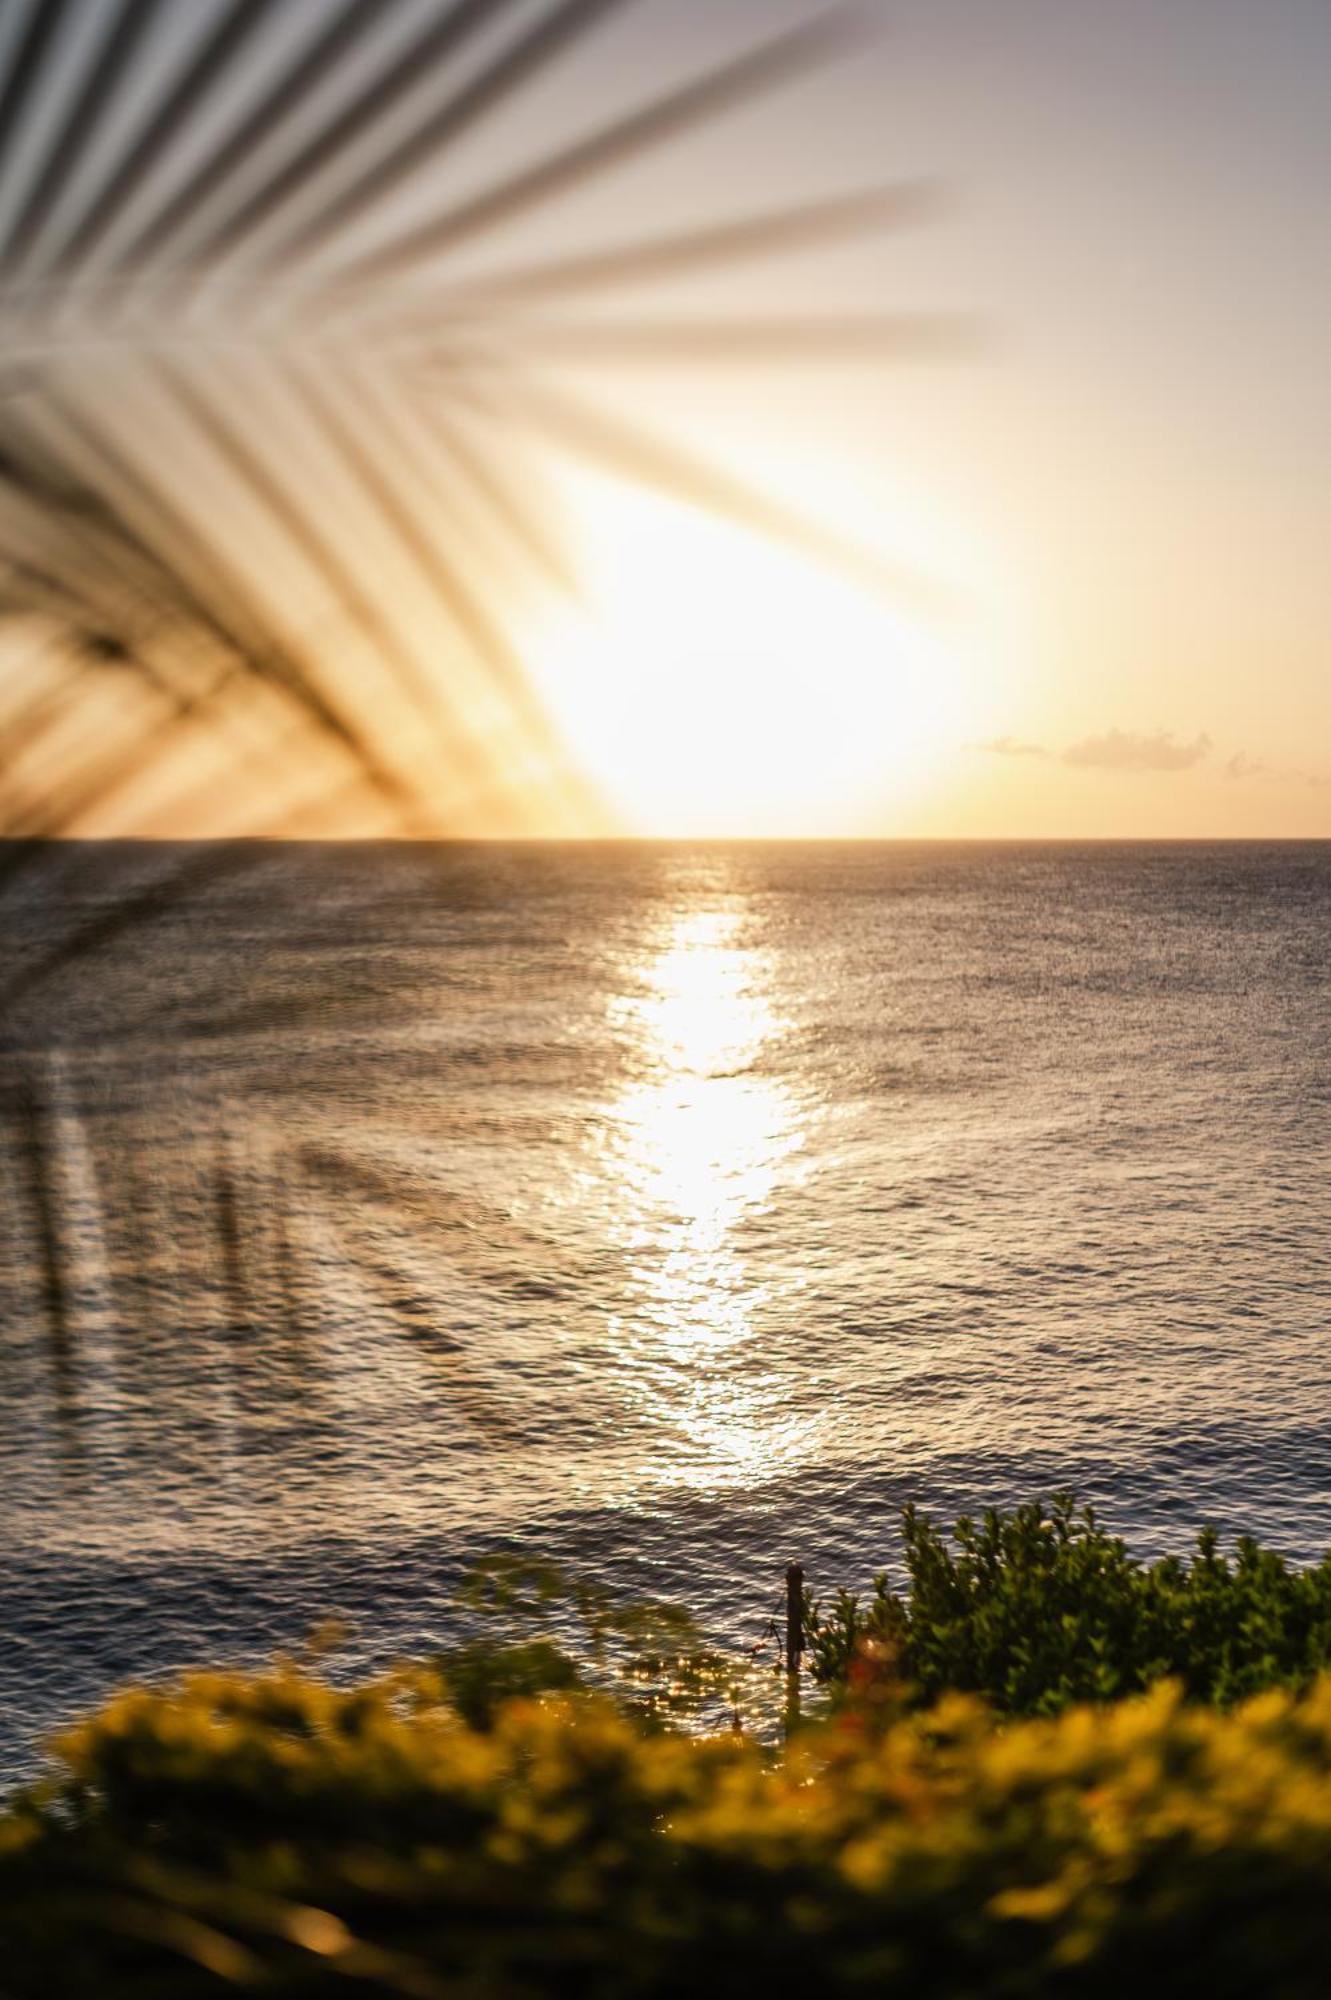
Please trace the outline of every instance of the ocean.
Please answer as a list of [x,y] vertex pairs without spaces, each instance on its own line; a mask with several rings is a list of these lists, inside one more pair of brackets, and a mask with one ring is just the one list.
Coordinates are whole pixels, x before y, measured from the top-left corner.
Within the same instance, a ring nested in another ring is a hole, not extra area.
[[193,1661],[260,1659],[332,1613],[349,1621],[352,1665],[428,1648],[446,1634],[458,1571],[491,1549],[538,1551],[625,1590],[680,1599],[734,1644],[758,1639],[792,1559],[823,1589],[894,1567],[898,1510],[910,1500],[938,1518],[1073,1487],[1143,1552],[1184,1547],[1203,1521],[1309,1559],[1331,1541],[1331,844],[58,846],[0,849],[0,1170],[0,1772],[28,1769],[36,1740],[120,1681]]

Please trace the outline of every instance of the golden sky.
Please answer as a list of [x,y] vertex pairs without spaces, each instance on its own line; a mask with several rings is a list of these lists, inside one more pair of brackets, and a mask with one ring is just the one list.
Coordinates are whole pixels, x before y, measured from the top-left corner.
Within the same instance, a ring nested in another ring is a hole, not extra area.
[[[278,347],[239,343],[202,317],[173,338],[163,375],[140,369],[140,321],[70,338],[54,372],[65,406],[144,459],[159,502],[222,555],[228,587],[257,593],[282,640],[316,658],[335,698],[419,801],[410,829],[459,833],[1058,837],[1331,835],[1331,228],[1331,9],[1302,0],[898,0],[873,45],[486,236],[447,271],[465,289],[527,264],[865,187],[935,177],[943,198],[915,225],[653,286],[537,331],[545,385],[727,469],[824,536],[821,553],[641,488],[525,420],[521,374],[431,376],[435,415],[483,434],[486,395],[510,396],[488,438],[491,460],[576,576],[572,591],[520,575],[460,462],[420,456],[423,385],[312,371],[294,399]],[[808,17],[803,0],[648,0],[620,11],[449,157],[459,196],[757,37]],[[76,832],[203,833],[267,825],[254,802],[285,757],[282,702],[229,689],[203,722],[172,725],[134,786],[64,785]],[[704,364],[682,344],[615,359],[604,339],[626,320],[956,314],[959,340],[912,357]],[[33,830],[51,769],[94,770],[118,719],[132,737],[156,697],[110,672],[78,716],[9,757],[10,826]],[[342,751],[286,757],[284,808],[305,831],[400,825],[384,794],[341,801]],[[371,505],[337,436],[352,386],[371,483],[391,458],[419,536],[445,554],[452,583]],[[263,496],[196,400],[236,418],[286,497]],[[503,637],[484,659],[462,646],[455,583],[480,597]],[[21,133],[7,201],[18,205],[41,148],[37,129]],[[186,146],[185,169],[212,144],[206,119]],[[43,689],[41,664],[26,668],[20,707]],[[288,497],[317,518],[317,540],[293,520]]]
[[863,61],[805,84],[801,154],[770,153],[776,183],[813,171],[829,185],[930,171],[948,186],[949,210],[927,227],[807,259],[809,296],[881,309],[944,308],[979,314],[987,334],[977,353],[945,360],[652,385],[653,413],[696,441],[727,441],[785,497],[917,566],[951,595],[936,615],[913,620],[834,579],[658,504],[585,489],[570,500],[591,587],[582,653],[569,635],[533,653],[558,710],[632,823],[648,831],[1067,836],[1331,834],[1331,135],[1331,12],[1300,0],[1121,0],[1113,7],[1034,0],[933,0],[891,9],[889,31]]

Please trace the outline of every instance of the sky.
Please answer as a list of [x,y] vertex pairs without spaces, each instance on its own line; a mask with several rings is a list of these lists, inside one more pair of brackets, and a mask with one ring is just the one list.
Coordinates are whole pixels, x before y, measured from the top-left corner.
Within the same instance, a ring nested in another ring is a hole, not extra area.
[[[152,308],[97,295],[96,275],[227,132],[275,62],[265,40],[200,107],[112,227],[57,328],[56,372],[66,403],[117,435],[195,538],[206,538],[294,643],[317,648],[328,680],[425,802],[419,827],[461,833],[969,837],[1331,836],[1331,4],[1317,0],[865,0],[874,33],[840,58],[466,243],[410,282],[443,302],[499,271],[884,184],[929,184],[901,226],[574,303],[537,383],[703,456],[815,531],[767,536],[632,484],[604,462],[525,437],[519,404],[502,408],[494,461],[566,550],[577,588],[540,590],[478,565],[531,688],[516,702],[449,645],[418,553],[390,533],[281,371],[319,359],[282,345],[281,286],[299,265],[256,245],[258,335],[192,306],[151,369]],[[820,12],[805,0],[636,0],[617,9],[333,244],[337,257],[460,199],[731,53]],[[616,362],[596,339],[625,321],[856,316],[936,315],[945,337],[914,352],[819,361],[697,365],[682,349]],[[80,819],[77,831],[230,831],[237,782],[220,724],[206,743],[179,732],[152,778]],[[222,6],[167,10],[30,253],[37,272]],[[354,411],[371,467],[402,469],[419,442],[424,375],[382,370]],[[183,371],[215,397],[318,532],[312,539],[190,415],[170,377]],[[448,745],[413,722],[410,675],[427,678],[490,776],[460,788]],[[106,0],[80,0],[52,101],[71,105],[111,15]],[[31,115],[12,148],[0,224],[18,213],[41,164],[44,119]],[[380,15],[371,69],[440,11],[440,0],[403,0]],[[451,550],[457,492],[436,503],[408,465],[419,528]],[[10,337],[53,337],[40,292],[9,286]],[[331,14],[327,0],[302,0],[274,18],[293,50]],[[555,1],[509,0],[493,19],[495,49]],[[81,756],[121,697],[104,689],[70,738]],[[237,169],[255,185],[301,134],[291,129]],[[254,715],[225,717],[228,742],[270,727],[257,696]],[[356,146],[325,163],[330,188],[356,180]],[[423,70],[413,117],[455,83]],[[34,794],[65,738],[31,748]],[[28,15],[6,0],[0,27],[14,47]],[[521,320],[485,321],[476,337],[521,338]],[[502,401],[525,377],[479,376]],[[346,416],[347,380],[330,374],[324,386]],[[452,377],[432,377],[445,421]]]
[[[569,503],[592,593],[593,637],[535,640],[534,661],[622,811],[648,831],[1083,836],[1331,835],[1331,120],[1331,9],[1315,0],[903,0],[883,10],[879,45],[800,84],[798,107],[770,108],[693,148],[685,177],[766,197],[924,174],[942,181],[947,199],[928,226],[831,250],[745,281],[749,305],[956,311],[981,323],[975,347],[944,359],[651,385],[654,414],[862,541],[879,544],[939,585],[942,608],[914,618],[783,560],[780,576],[735,537],[610,489],[573,491]],[[715,47],[716,27],[793,19],[801,10],[748,0],[679,0],[637,23],[663,62]],[[745,717],[771,782],[742,770]],[[606,60],[642,61],[628,31]]]

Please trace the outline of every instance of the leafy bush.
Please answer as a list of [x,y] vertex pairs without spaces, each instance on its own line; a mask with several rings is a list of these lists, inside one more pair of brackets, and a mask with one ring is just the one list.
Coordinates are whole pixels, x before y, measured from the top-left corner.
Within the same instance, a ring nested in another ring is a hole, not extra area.
[[689,1616],[663,1604],[632,1605],[538,1560],[495,1556],[466,1577],[455,1604],[457,1644],[434,1660],[341,1690],[292,1662],[255,1674],[192,1673],[162,1691],[126,1690],[57,1742],[51,1778],[0,1813],[0,1997],[189,2000],[244,1988],[292,1999],[335,1993],[510,2000],[661,2000],[742,1992],[903,1995],[913,2000],[1108,2000],[1123,1993],[1323,1999],[1331,1955],[1331,1673],[1331,1562],[1300,1572],[1246,1540],[1229,1561],[1205,1533],[1192,1558],[1143,1564],[1066,1497],[958,1524],[950,1541],[911,1511],[903,1526],[910,1590],[808,1604],[811,1662],[831,1713],[769,1746],[783,1682],[709,1649]]
[[1331,1556],[1313,1568],[1297,1569],[1247,1536],[1238,1540],[1233,1561],[1220,1554],[1214,1531],[1200,1533],[1192,1558],[1140,1562],[1067,1494],[1047,1509],[1039,1502],[956,1522],[952,1546],[925,1518],[908,1508],[902,1522],[909,1595],[898,1597],[880,1575],[867,1602],[844,1591],[829,1605],[807,1604],[811,1669],[816,1680],[837,1689],[893,1674],[908,1682],[917,1701],[932,1702],[950,1690],[974,1691],[1008,1714],[1052,1713],[1076,1701],[1116,1699],[1171,1677],[1194,1699],[1225,1705],[1272,1685],[1303,1688],[1331,1664]]
[[1301,1697],[1276,1690],[1227,1712],[1185,1704],[1178,1689],[1005,1726],[964,1696],[878,1722],[853,1713],[796,1734],[779,1758],[737,1734],[701,1739],[649,1728],[602,1697],[509,1701],[479,1730],[458,1716],[437,1673],[417,1668],[340,1692],[289,1666],[252,1676],[192,1673],[166,1692],[125,1691],[60,1741],[57,1775],[0,1819],[0,1987],[10,2000],[200,1998],[246,1987],[277,1995],[539,1996],[900,1995],[915,2000],[1121,2000],[1122,1994],[1323,1997],[1331,1951],[1331,1679]]

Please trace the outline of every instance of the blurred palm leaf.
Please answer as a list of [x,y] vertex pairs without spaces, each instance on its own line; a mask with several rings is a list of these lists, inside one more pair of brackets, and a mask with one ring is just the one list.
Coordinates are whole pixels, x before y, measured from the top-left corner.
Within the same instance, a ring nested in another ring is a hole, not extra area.
[[[504,260],[505,230],[616,187],[617,176],[861,43],[864,16],[839,9],[803,22],[666,89],[634,85],[570,137],[532,147],[513,108],[628,11],[628,0],[246,0],[0,0],[0,656],[0,899],[36,876],[68,918],[0,968],[0,1090],[33,1219],[42,1292],[65,1378],[75,1306],[60,1250],[60,1132],[42,1092],[42,1001],[57,979],[255,860],[242,834],[591,830],[605,822],[531,688],[507,617],[524,595],[576,584],[544,478],[545,454],[568,453],[800,547],[877,585],[912,585],[877,552],[848,547],[737,477],[564,386],[568,362],[599,367],[895,357],[940,352],[967,330],[938,319],[561,320],[563,308],[918,219],[935,207],[935,191],[912,183],[733,214],[629,241],[619,232]],[[75,844],[53,857],[37,837],[151,830],[187,821],[226,840],[163,853],[142,879],[108,900],[80,886],[89,851]],[[237,1316],[246,1291],[236,1134],[220,1133],[208,1180],[221,1269]],[[507,113],[510,149],[481,183],[455,171],[455,153]],[[254,1025],[242,994],[215,1033]],[[121,1021],[126,1049],[141,1044],[152,1020]],[[275,1175],[272,1200],[291,1202],[293,1181]]]
[[[496,534],[512,568],[568,578],[547,505],[516,496],[512,469],[551,435],[551,402],[529,373],[568,360],[656,364],[929,352],[952,333],[942,321],[562,324],[540,314],[569,295],[631,286],[913,218],[931,203],[921,186],[871,191],[515,267],[486,280],[449,270],[458,248],[599,182],[855,44],[864,19],[840,10],[801,24],[457,193],[451,151],[624,11],[625,0],[465,0],[310,6],[295,37],[277,0],[233,0],[180,13],[152,0],[10,0],[2,122],[14,194],[0,241],[9,393],[1,407],[3,619],[64,661],[35,711],[16,668],[0,733],[25,749],[0,829],[68,833],[105,825],[118,780],[110,747],[78,779],[60,765],[61,694],[77,703],[95,678],[90,647],[113,645],[120,682],[155,692],[120,750],[127,830],[135,778],[190,740],[235,726],[243,684],[291,767],[301,734],[320,770],[354,765],[395,825],[443,830],[482,819],[496,830],[597,825],[597,813],[531,693],[499,610],[512,579],[496,572]],[[778,532],[803,532],[735,480],[615,431],[617,470]],[[430,604],[403,621],[378,577],[347,559],[348,523],[415,576]],[[281,787],[236,773],[223,817],[234,831],[274,831],[286,823]],[[609,418],[579,417],[579,442],[607,445]],[[420,423],[424,383],[436,407]]]

